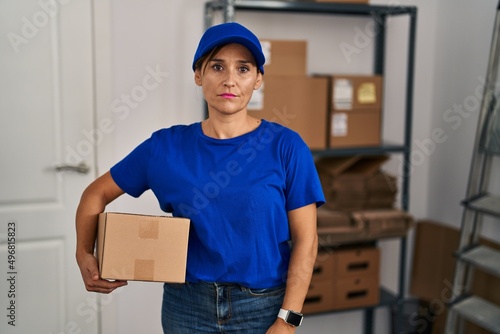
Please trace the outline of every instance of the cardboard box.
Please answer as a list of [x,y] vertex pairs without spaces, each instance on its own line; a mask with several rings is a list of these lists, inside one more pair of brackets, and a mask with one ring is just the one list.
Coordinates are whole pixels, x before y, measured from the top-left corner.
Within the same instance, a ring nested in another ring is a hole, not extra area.
[[358,248],[350,250],[344,250],[335,252],[335,279],[342,279],[352,277],[378,277],[380,265],[380,249],[373,247],[369,247],[367,248]]
[[367,110],[382,110],[382,93],[383,87],[382,76],[378,75],[369,76],[355,75],[333,75],[331,78],[332,110],[335,112],[360,111]]
[[311,283],[303,305],[302,313],[307,314],[322,312],[332,311],[335,307],[334,294],[334,286],[333,281],[319,282],[312,281]]
[[336,274],[335,271],[335,262],[336,258],[333,252],[319,251],[317,256],[314,267],[311,281],[316,283],[321,282],[331,282],[334,278]]
[[379,146],[381,143],[381,116],[380,109],[375,109],[366,111],[332,112],[330,115],[329,148],[335,148],[364,147]]
[[263,39],[261,42],[262,49],[266,59],[264,67],[265,76],[274,75],[281,75],[304,76],[307,74],[307,42],[304,40],[279,40]]
[[327,105],[327,93],[328,82],[326,78],[320,78],[301,76],[275,76],[265,74],[263,86],[259,90],[254,92],[251,102],[248,107],[248,111],[251,116],[262,119],[279,123],[299,133],[302,138],[311,149],[325,149],[327,145],[327,127],[326,123],[328,106]]
[[330,90],[331,110],[329,114],[329,123],[330,127],[329,134],[329,147],[334,148],[338,148],[368,146],[377,146],[381,144],[382,108],[382,77],[377,75],[375,76],[354,76],[336,75],[330,77]]
[[378,304],[380,299],[379,274],[380,252],[378,248],[372,247],[359,247],[354,249],[319,251],[316,261],[311,282],[305,301],[303,309],[303,313],[315,313],[357,307],[370,306]]
[[336,280],[334,288],[334,310],[360,307],[364,307],[377,305],[380,301],[380,295],[379,276],[361,276],[359,277],[350,277]]
[[97,256],[101,278],[115,280],[129,280],[182,283],[185,281],[187,254],[188,239],[190,224],[190,219],[169,217],[107,212],[99,215],[97,246]]

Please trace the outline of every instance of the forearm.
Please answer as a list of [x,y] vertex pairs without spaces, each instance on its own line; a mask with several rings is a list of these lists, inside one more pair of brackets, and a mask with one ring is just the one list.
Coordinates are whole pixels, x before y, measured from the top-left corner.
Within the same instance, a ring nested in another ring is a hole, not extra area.
[[84,192],[77,210],[75,219],[77,240],[76,248],[77,258],[82,255],[87,254],[92,254],[94,249],[97,227],[98,217],[99,213],[103,212],[107,203],[101,198],[92,192],[90,188]]
[[309,238],[304,240],[296,241],[293,246],[286,283],[285,295],[282,308],[299,312],[302,310],[303,304],[308,291],[317,254],[318,244],[317,237],[315,234],[314,238]]
[[79,256],[83,256],[87,254],[93,254],[96,236],[98,219],[98,215],[103,212],[108,204],[122,194],[124,193],[114,182],[109,172],[100,177],[87,187],[83,193],[77,210],[75,219],[77,239],[76,251],[77,255],[77,261]]

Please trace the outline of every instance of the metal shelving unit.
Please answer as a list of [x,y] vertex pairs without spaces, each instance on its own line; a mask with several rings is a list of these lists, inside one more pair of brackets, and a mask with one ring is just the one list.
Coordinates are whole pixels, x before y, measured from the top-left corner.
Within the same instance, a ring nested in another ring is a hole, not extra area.
[[475,269],[500,277],[500,252],[481,244],[480,237],[484,217],[488,216],[498,222],[500,218],[500,197],[489,193],[491,174],[496,171],[491,168],[494,159],[500,157],[500,108],[497,81],[500,62],[500,0],[497,7],[488,65],[486,82],[479,117],[467,188],[466,198],[462,203],[464,207],[462,217],[459,248],[456,253],[457,260],[453,285],[453,300],[449,303],[446,330],[446,334],[464,333],[465,319],[493,333],[500,334],[500,306],[492,303],[478,296],[473,295],[471,290]]
[[[405,108],[400,112],[404,113],[404,136],[403,143],[399,144],[385,143],[377,147],[369,147],[342,149],[315,150],[311,153],[317,155],[340,156],[347,156],[359,154],[368,155],[393,154],[403,154],[402,180],[400,193],[401,197],[401,209],[408,211],[409,203],[409,190],[411,150],[413,99],[414,60],[416,37],[417,7],[411,6],[386,6],[354,4],[323,3],[308,1],[289,1],[227,0],[215,0],[205,2],[205,29],[213,25],[216,12],[222,12],[224,22],[235,21],[235,13],[241,11],[261,12],[342,15],[364,16],[370,18],[374,21],[377,30],[374,39],[374,74],[385,75],[386,67],[384,63],[385,55],[385,44],[387,24],[387,17],[405,15],[409,18],[408,48],[406,73]],[[399,315],[396,320],[396,333],[401,328],[402,310],[405,295],[407,243],[406,237],[401,237],[400,242],[398,292],[394,294],[381,286],[381,298],[378,306],[364,308],[364,334],[373,333],[373,311],[377,307],[398,305]]]

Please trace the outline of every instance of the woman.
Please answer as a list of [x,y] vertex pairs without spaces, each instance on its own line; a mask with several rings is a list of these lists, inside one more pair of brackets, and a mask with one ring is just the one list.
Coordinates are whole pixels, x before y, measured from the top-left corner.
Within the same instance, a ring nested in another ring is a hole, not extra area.
[[262,85],[265,59],[258,38],[241,24],[227,23],[209,28],[201,38],[193,63],[195,84],[201,86],[208,106],[208,118],[202,122],[159,130],[93,183],[84,191],[76,216],[77,242],[77,259],[87,291],[108,293],[127,284],[122,281],[111,282],[99,278],[96,260],[93,254],[97,216],[112,201],[124,193],[137,197],[151,188],[164,211],[191,219],[186,284],[165,284],[162,311],[162,324],[165,333],[183,334],[204,333],[293,333],[302,320],[301,310],[308,289],[317,252],[316,208],[325,201],[309,149],[296,133],[280,125],[250,117],[246,110],[253,91]]

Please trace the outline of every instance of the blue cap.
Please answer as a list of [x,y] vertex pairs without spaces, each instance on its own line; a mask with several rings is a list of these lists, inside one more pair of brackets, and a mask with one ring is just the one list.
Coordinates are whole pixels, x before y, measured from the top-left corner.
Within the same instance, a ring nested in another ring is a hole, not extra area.
[[207,29],[201,39],[197,48],[192,65],[193,70],[195,70],[195,64],[200,58],[218,46],[233,43],[241,44],[247,48],[254,56],[257,66],[262,74],[264,73],[264,67],[265,59],[259,39],[249,30],[241,24],[234,22],[230,22],[213,26]]

